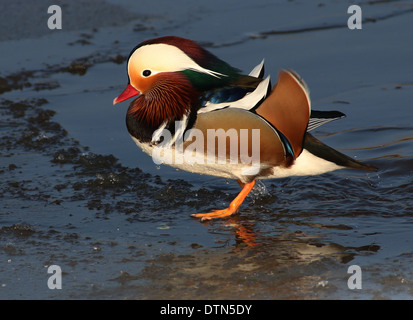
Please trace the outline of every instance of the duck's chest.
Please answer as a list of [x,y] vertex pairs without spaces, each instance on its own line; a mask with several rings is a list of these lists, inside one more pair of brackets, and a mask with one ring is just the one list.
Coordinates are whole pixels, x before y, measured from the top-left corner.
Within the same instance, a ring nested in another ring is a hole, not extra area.
[[151,143],[143,142],[132,136],[131,137],[136,144],[143,152],[152,157],[153,162],[157,165],[164,164],[182,170],[194,173],[216,176],[231,179],[245,180],[244,175],[244,170],[248,169],[251,166],[237,163],[231,163],[228,161],[223,161],[219,162],[218,159],[211,159],[198,147],[194,145],[185,145],[185,149],[178,146],[165,146],[161,144],[156,145]]

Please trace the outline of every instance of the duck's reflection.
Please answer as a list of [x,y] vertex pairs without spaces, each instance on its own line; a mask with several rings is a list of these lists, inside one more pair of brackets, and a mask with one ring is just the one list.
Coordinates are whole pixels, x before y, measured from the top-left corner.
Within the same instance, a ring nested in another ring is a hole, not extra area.
[[227,227],[231,227],[234,229],[235,235],[235,240],[237,245],[243,244],[247,246],[248,247],[252,247],[256,246],[257,235],[255,233],[253,227],[255,226],[251,223],[249,223],[241,220],[241,218],[237,216],[236,216],[228,218],[225,222],[224,222]]
[[[258,226],[252,221],[239,216],[233,216],[222,220],[222,224],[226,229],[231,228],[235,236],[235,240],[234,249],[238,250],[254,248],[260,251],[260,248],[276,247],[279,254],[283,252],[299,260],[304,263],[310,263],[325,257],[332,257],[342,263],[347,263],[353,260],[355,256],[363,252],[376,252],[381,248],[374,244],[369,244],[358,247],[346,246],[333,242],[331,238],[326,236],[326,230],[332,231],[335,226],[310,223],[307,225],[317,229],[319,233],[309,234],[298,230],[291,232],[286,231],[278,234],[265,234],[257,231]],[[302,227],[306,223],[300,222],[290,222]],[[343,226],[338,224],[337,229],[342,231]]]

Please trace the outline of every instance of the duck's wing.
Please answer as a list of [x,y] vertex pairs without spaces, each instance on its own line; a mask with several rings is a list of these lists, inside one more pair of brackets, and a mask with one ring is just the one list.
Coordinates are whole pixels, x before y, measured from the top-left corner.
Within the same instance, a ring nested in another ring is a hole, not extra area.
[[291,147],[294,159],[298,157],[302,151],[303,143],[311,113],[311,105],[308,88],[302,79],[293,71],[282,70],[279,74],[278,80],[271,93],[261,104],[255,111],[259,115],[268,122],[285,137]]
[[266,97],[271,90],[270,76],[263,80],[264,68],[264,60],[253,69],[248,76],[241,76],[230,86],[207,92],[203,95],[201,105],[202,106],[198,111],[199,114],[218,110],[226,108],[238,108],[246,110],[252,110],[258,106]]

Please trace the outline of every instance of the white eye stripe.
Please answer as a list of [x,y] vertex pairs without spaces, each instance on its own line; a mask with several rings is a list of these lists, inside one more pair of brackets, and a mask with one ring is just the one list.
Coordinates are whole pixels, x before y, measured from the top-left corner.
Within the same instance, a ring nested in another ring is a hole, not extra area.
[[181,50],[173,45],[161,44],[153,44],[149,45],[146,45],[137,49],[131,56],[128,63],[128,67],[135,68],[143,75],[144,70],[150,70],[152,75],[161,72],[173,72],[187,70],[187,69],[192,70],[213,76],[219,78],[227,75],[211,70],[203,68]]

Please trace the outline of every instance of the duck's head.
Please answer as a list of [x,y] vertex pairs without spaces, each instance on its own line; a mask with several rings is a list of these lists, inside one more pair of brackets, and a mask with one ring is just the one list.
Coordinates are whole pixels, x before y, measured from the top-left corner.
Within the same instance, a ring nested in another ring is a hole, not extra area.
[[127,62],[127,69],[129,82],[126,88],[113,102],[115,104],[123,101],[140,94],[150,97],[156,96],[157,98],[161,98],[163,90],[170,91],[174,89],[188,90],[199,93],[224,86],[232,81],[235,77],[239,76],[239,70],[232,67],[209,52],[193,41],[178,37],[169,36],[148,40],[141,43],[132,50]]

